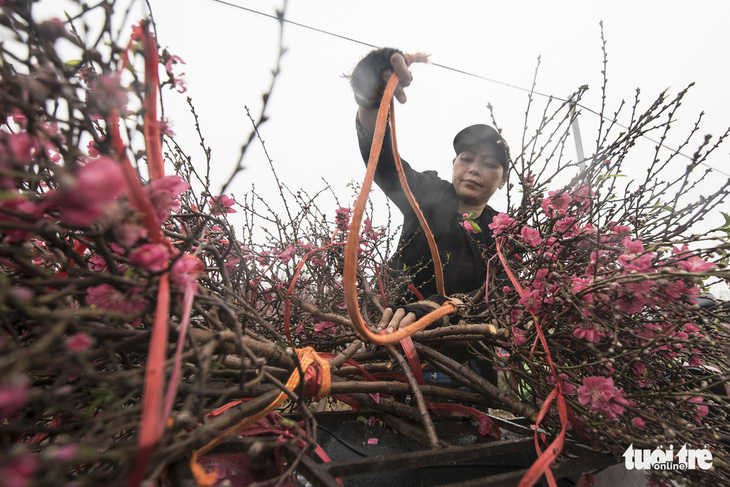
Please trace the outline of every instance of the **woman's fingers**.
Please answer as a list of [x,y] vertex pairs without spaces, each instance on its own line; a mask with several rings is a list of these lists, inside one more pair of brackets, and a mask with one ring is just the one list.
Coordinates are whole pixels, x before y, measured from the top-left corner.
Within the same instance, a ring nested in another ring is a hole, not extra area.
[[398,329],[404,328],[416,322],[417,318],[415,314],[411,312],[410,312],[400,321]]
[[391,55],[390,62],[393,68],[399,79],[401,85],[405,87],[409,86],[413,78],[409,70],[404,56],[399,53],[395,53]]
[[382,317],[377,327],[378,332],[385,329],[385,333],[391,333],[399,329],[404,328],[414,323],[417,319],[416,315],[412,312],[406,313],[405,309],[399,308],[394,312],[388,307],[384,312]]
[[403,88],[410,85],[413,79],[413,78],[409,70],[404,56],[399,53],[395,53],[390,57],[390,62],[393,69],[384,70],[382,74],[383,80],[386,84],[394,72],[396,73],[399,79],[399,83],[394,94],[395,98],[401,103],[405,103],[408,99]]

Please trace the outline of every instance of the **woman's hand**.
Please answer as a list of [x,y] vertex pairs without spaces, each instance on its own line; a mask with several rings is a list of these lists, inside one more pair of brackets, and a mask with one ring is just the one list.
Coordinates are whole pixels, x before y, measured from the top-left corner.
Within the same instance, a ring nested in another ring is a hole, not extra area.
[[[420,301],[407,305],[394,307],[390,306],[385,309],[379,323],[375,326],[375,331],[381,333],[391,333],[414,323],[431,312],[440,308],[445,302],[449,301],[459,305],[464,303],[461,300],[453,298],[449,298],[434,295],[425,300]],[[433,324],[437,326],[445,326],[449,324],[449,320],[448,316],[444,316]]]
[[393,73],[397,74],[399,81],[394,96],[401,103],[405,103],[407,99],[404,88],[410,85],[413,79],[404,55],[400,51],[393,49],[378,49],[371,52],[358,63],[351,76],[351,83],[355,96],[356,101],[359,106],[358,117],[364,129],[371,131],[374,129],[378,109],[386,86]]
[[418,320],[414,312],[408,312],[403,308],[398,308],[394,310],[390,307],[385,309],[380,321],[376,327],[376,331],[382,333],[383,331],[386,333],[391,333],[401,328],[404,328]]

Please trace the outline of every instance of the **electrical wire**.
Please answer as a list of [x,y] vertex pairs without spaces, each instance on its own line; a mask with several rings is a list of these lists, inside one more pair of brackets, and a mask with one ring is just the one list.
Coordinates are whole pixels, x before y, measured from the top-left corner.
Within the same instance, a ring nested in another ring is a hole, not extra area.
[[[245,11],[250,13],[268,18],[325,35],[372,48],[377,48],[382,47],[351,37],[346,36],[291,20],[283,16],[283,13],[277,11],[277,15],[269,14],[247,7],[222,0],[210,0],[216,3]],[[433,66],[463,75],[472,77],[503,86],[546,98],[551,98],[558,101],[564,102],[568,101],[563,98],[505,82],[460,69],[437,63],[429,63]],[[617,126],[628,131],[628,127],[608,118],[597,111],[590,108],[577,102],[576,106],[587,112],[603,118],[605,121],[612,122]],[[693,157],[687,155],[660,142],[646,135],[642,135],[641,137],[661,147],[669,150],[690,160],[694,160]],[[700,164],[725,176],[730,178],[730,174],[704,162],[700,162]]]

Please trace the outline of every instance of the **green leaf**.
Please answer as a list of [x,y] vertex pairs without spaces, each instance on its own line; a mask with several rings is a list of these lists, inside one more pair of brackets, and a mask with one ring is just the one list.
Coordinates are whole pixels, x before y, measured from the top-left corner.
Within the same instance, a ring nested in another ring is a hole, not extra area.
[[479,225],[475,222],[471,220],[467,220],[471,225],[474,230],[478,233],[481,233],[482,231]]
[[718,226],[717,231],[722,231],[729,235],[730,237],[730,215],[724,212],[720,212],[723,216],[725,219],[725,223],[719,227]]
[[368,423],[367,419],[363,416],[358,416],[356,419],[357,422],[360,422],[364,424],[365,425],[369,424]]
[[293,427],[298,423],[294,420],[289,418],[285,418],[283,417],[279,419],[280,424],[286,427],[292,428]]
[[80,59],[73,59],[75,60],[70,60],[65,62],[64,65],[67,69],[73,68],[78,66],[82,64],[84,62]]
[[87,408],[87,414],[90,415],[94,413],[98,406],[102,405],[101,404],[110,402],[115,396],[114,391],[102,389],[94,389],[95,398]]

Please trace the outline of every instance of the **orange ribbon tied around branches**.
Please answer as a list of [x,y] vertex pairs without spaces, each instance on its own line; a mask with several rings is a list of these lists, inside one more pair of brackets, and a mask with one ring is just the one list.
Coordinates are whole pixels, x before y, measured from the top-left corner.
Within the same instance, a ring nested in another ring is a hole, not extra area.
[[[397,147],[393,98],[399,82],[398,76],[394,73],[385,88],[378,112],[374,134],[365,177],[353,211],[345,252],[345,258],[343,275],[345,300],[350,318],[355,329],[362,338],[376,344],[385,345],[394,344],[437,321],[446,315],[453,314],[456,310],[456,305],[452,302],[448,301],[440,308],[428,314],[409,326],[386,335],[382,335],[372,332],[360,314],[357,296],[357,258],[359,247],[360,228],[370,190],[372,185],[389,119],[394,160],[403,190],[417,217],[426,236],[433,260],[438,293],[445,295],[441,262],[433,235],[418,205],[409,188],[398,152]],[[404,55],[408,66],[413,62],[427,62],[428,56],[421,53]]]
[[[218,479],[216,472],[206,472],[197,459],[222,443],[228,437],[240,433],[250,427],[282,405],[288,396],[287,392],[282,391],[271,404],[259,412],[246,418],[201,448],[193,452],[189,465],[193,475],[199,487],[210,487],[216,483]],[[295,349],[302,369],[306,375],[312,365],[316,363],[319,367],[321,372],[321,383],[315,397],[321,398],[329,395],[331,380],[329,363],[321,357],[317,353],[311,346],[301,349]],[[301,376],[299,369],[295,369],[290,376],[285,385],[285,390],[294,391],[300,383]]]

